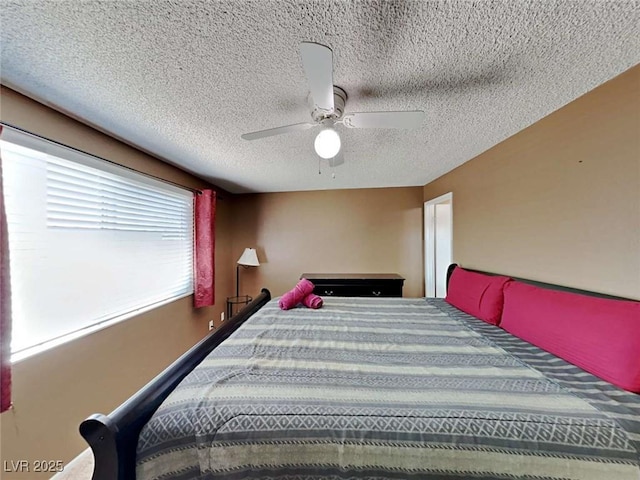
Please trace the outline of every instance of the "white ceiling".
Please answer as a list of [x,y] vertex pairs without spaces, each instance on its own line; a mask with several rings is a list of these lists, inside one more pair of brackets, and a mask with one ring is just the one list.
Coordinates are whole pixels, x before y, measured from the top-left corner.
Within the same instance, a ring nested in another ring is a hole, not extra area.
[[[639,1],[409,1],[321,1],[87,0],[0,0],[1,16],[1,83],[55,107],[233,192],[257,192],[424,185],[639,62]],[[318,159],[313,150],[314,129],[250,142],[240,139],[242,133],[310,120],[306,98],[308,91],[299,53],[300,41],[313,41],[330,46],[334,53],[334,83],[348,92],[347,112],[424,109],[427,119],[418,131],[340,129],[346,162],[333,171],[325,164],[318,175]]]

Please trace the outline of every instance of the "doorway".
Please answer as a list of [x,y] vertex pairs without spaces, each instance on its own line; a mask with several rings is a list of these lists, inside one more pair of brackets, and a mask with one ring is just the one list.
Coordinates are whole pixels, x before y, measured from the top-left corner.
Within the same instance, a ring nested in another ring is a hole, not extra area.
[[445,298],[446,294],[446,274],[448,266],[452,263],[452,230],[453,224],[452,191],[439,197],[425,202],[424,215],[425,241],[425,297]]

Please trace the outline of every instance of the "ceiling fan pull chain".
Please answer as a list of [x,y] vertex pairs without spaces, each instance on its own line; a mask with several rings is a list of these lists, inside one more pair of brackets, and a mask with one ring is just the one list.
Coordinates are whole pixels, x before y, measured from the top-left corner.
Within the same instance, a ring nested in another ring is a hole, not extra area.
[[321,175],[321,160],[319,157],[318,162],[318,174]]

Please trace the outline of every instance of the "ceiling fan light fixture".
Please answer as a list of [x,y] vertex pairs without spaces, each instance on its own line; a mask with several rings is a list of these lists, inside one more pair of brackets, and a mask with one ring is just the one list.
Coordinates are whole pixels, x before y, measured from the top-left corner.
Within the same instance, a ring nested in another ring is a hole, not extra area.
[[339,134],[332,128],[326,128],[319,132],[314,142],[314,147],[316,152],[321,158],[328,159],[335,157],[340,150],[341,146],[341,142]]

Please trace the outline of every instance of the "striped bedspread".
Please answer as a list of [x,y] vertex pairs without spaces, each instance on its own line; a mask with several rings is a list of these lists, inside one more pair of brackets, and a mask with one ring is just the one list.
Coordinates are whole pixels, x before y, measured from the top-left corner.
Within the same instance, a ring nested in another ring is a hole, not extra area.
[[559,359],[438,300],[390,298],[353,298],[327,297],[322,310],[296,309],[281,312],[274,298],[202,362],[165,401],[142,431],[138,443],[137,479],[369,479],[425,479],[430,478],[623,480],[640,478],[640,396],[624,392]]

